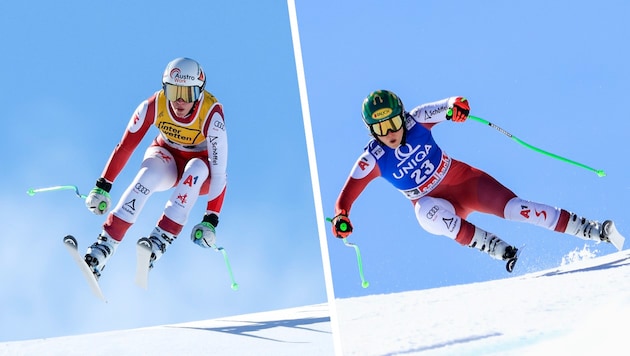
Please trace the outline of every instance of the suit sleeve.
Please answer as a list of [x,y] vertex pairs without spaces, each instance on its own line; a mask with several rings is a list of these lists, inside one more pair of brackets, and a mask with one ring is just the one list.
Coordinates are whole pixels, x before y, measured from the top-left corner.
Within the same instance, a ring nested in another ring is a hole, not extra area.
[[154,119],[154,105],[150,105],[154,102],[154,96],[140,104],[133,114],[121,139],[112,152],[109,159],[104,168],[101,176],[105,178],[109,182],[113,183],[124,167],[135,150],[146,134],[153,123]]
[[423,104],[412,109],[409,113],[415,120],[417,122],[429,128],[436,124],[447,120],[446,117],[448,109],[452,107],[454,102],[457,97],[451,97],[437,101]]
[[372,180],[380,176],[380,170],[373,155],[366,150],[355,163],[337,199],[335,206],[335,215],[342,214],[349,215],[352,205]]
[[227,185],[227,171],[228,149],[227,131],[225,125],[222,104],[216,103],[210,110],[209,118],[206,130],[206,136],[208,151],[208,157],[210,169],[210,183],[206,213],[213,213],[219,215],[222,207]]

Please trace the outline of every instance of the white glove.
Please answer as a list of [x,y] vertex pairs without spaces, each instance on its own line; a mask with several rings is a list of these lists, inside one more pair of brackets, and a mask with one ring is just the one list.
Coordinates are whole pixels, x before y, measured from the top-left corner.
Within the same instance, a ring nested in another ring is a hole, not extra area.
[[91,190],[85,200],[86,205],[88,209],[92,212],[97,215],[102,215],[106,213],[111,205],[111,201],[109,191],[111,188],[111,183],[107,182],[104,178],[100,178],[96,183],[96,187]]
[[191,235],[191,240],[196,244],[204,248],[212,248],[216,240],[215,227],[211,223],[207,222],[201,222],[193,227]]

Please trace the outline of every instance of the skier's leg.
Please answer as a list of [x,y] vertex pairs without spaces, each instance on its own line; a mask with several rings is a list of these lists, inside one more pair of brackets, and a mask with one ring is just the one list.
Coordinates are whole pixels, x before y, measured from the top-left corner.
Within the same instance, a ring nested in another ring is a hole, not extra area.
[[561,214],[561,210],[547,205],[524,200],[518,197],[514,197],[506,203],[504,210],[504,215],[505,219],[513,221],[525,222],[552,230],[556,227]]
[[453,160],[451,168],[442,182],[430,194],[431,196],[448,200],[453,206],[457,214],[465,219],[471,212],[479,212],[494,215],[503,218],[505,205],[511,199],[517,195],[487,173],[458,160]]
[[419,199],[414,206],[415,214],[420,225],[428,232],[437,235],[447,236],[462,245],[477,249],[488,254],[495,259],[505,260],[513,257],[516,251],[513,247],[503,241],[495,235],[487,232],[475,226],[471,223],[455,214],[455,210],[452,204],[444,199],[425,196]]
[[152,262],[159,259],[166,250],[167,246],[171,244],[177,237],[187,222],[189,213],[195,204],[200,194],[200,190],[209,175],[209,167],[201,158],[193,158],[186,164],[180,181],[177,185],[170,198],[167,202],[163,213],[156,226],[149,238],[152,244]]
[[520,198],[509,189],[485,172],[458,161],[454,161],[452,172],[448,174],[444,184],[436,189],[437,196],[446,198],[454,204],[459,215],[465,217],[471,212],[475,211],[492,214],[509,220],[526,222],[558,232],[570,234],[586,240],[605,241],[610,241],[609,236],[618,233],[612,221],[608,220],[601,224],[596,221],[586,219],[568,211],[543,204],[524,200]]
[[131,225],[136,221],[147,200],[153,192],[166,190],[173,186],[177,178],[177,169],[172,155],[164,148],[152,146],[146,152],[140,169],[133,181],[122,195],[117,205],[108,216],[103,226],[103,230],[95,242],[87,250],[85,257],[86,263],[92,267],[95,272],[100,273],[109,259],[115,252],[118,245]]
[[[511,220],[525,222],[546,228],[551,230],[576,236],[584,240],[605,241],[609,241],[607,236],[608,230],[603,228],[604,225],[595,220],[589,220],[576,214],[563,209],[552,207],[548,205],[528,201],[515,197],[506,203],[505,212],[505,218]],[[606,224],[612,224],[611,221]]]

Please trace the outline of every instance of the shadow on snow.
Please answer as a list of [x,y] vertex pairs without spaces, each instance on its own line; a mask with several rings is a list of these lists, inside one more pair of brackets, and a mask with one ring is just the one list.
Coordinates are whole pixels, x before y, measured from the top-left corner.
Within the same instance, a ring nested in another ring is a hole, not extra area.
[[240,322],[249,324],[247,325],[243,325],[219,327],[210,327],[206,328],[200,327],[174,326],[168,326],[175,328],[190,329],[208,331],[226,333],[245,336],[262,339],[280,342],[289,342],[282,340],[248,334],[264,330],[279,327],[284,327],[293,328],[324,333],[331,333],[328,331],[323,331],[305,327],[305,325],[330,322],[330,317],[319,317],[317,318],[309,318],[295,319],[281,320],[265,321],[261,322],[257,321],[253,322],[247,321],[230,320],[230,322]]

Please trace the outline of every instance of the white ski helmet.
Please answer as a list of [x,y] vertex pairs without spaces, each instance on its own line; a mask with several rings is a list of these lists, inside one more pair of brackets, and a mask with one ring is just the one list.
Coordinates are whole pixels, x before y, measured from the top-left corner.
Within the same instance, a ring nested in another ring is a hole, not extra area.
[[180,57],[169,62],[164,70],[162,82],[165,94],[168,100],[172,101],[176,101],[180,98],[187,102],[192,102],[198,100],[205,86],[205,74],[199,63],[192,59],[188,58]]

